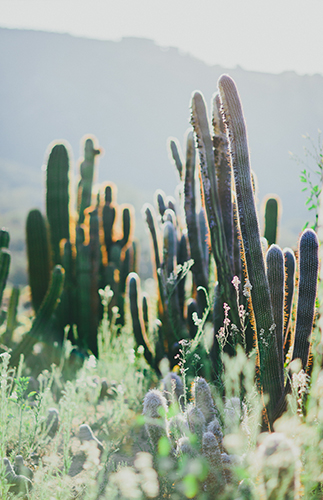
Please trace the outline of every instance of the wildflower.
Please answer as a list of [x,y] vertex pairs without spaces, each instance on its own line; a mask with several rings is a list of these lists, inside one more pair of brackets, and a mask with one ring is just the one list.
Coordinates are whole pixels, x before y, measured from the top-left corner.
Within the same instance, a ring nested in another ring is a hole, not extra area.
[[202,319],[198,317],[198,316],[197,312],[193,312],[192,315],[192,319],[195,326],[199,326],[202,322]]
[[235,275],[231,282],[233,285],[236,291],[238,292],[240,283],[241,283],[240,279],[236,276]]
[[249,280],[250,279],[246,279],[245,286],[244,284],[243,291],[243,295],[248,298],[250,298],[251,294],[250,293],[253,287],[252,286]]

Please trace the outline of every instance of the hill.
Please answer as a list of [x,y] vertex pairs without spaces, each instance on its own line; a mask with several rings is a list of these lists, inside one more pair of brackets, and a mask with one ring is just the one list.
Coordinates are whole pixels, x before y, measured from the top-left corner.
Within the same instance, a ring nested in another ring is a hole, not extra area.
[[[281,245],[293,245],[304,223],[309,217],[304,204],[306,197],[301,191],[299,176],[300,166],[290,160],[289,150],[302,157],[303,135],[307,133],[316,140],[318,130],[323,124],[323,76],[301,76],[288,72],[277,75],[246,71],[239,67],[229,70],[219,66],[210,66],[174,48],[162,49],[147,39],[127,38],[117,42],[92,40],[67,35],[32,31],[0,29],[0,70],[1,76],[0,152],[2,179],[0,190],[0,211],[4,213],[9,199],[16,201],[17,209],[27,211],[34,206],[42,206],[43,200],[41,168],[49,142],[63,138],[70,143],[77,159],[80,153],[80,140],[86,133],[94,134],[106,152],[100,162],[97,182],[109,180],[119,184],[119,201],[151,201],[157,187],[172,195],[177,182],[175,169],[170,162],[166,145],[168,136],[175,136],[181,141],[189,125],[191,93],[196,89],[202,91],[208,103],[215,91],[218,77],[223,73],[229,73],[236,81],[242,98],[248,129],[252,165],[258,179],[260,201],[267,193],[275,192],[281,197],[283,204],[280,238]],[[13,165],[19,165],[20,174],[12,175]],[[23,184],[32,194],[20,195]],[[124,199],[123,193],[127,193],[128,199]],[[8,196],[9,189],[13,196]]]

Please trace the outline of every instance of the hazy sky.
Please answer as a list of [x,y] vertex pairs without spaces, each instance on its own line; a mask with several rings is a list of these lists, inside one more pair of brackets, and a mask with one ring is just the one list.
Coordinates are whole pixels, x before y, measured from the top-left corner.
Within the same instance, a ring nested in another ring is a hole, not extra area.
[[160,46],[174,46],[199,58],[210,64],[220,64],[230,68],[239,65],[246,69],[276,73],[287,70],[293,70],[300,74],[323,73],[323,0],[113,0],[0,0],[0,27],[36,29],[70,33],[75,35],[112,40],[133,36],[153,39]]

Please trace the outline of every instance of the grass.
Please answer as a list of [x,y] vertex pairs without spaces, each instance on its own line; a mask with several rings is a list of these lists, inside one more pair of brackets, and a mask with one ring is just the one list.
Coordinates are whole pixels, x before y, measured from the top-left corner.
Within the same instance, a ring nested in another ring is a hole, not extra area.
[[[170,395],[171,403],[166,414],[153,421],[154,425],[166,420],[167,426],[155,452],[145,429],[145,421],[142,415],[142,403],[148,390],[161,384],[134,345],[133,336],[126,326],[118,336],[105,316],[101,325],[99,338],[100,356],[98,360],[91,355],[69,381],[65,379],[71,346],[67,344],[59,366],[53,365],[38,376],[36,381],[25,377],[23,358],[17,370],[9,369],[9,354],[3,353],[0,358],[1,393],[0,438],[1,455],[8,457],[13,465],[17,454],[22,454],[25,463],[34,473],[32,490],[20,496],[32,499],[133,499],[164,498],[179,499],[194,498],[201,500],[214,498],[209,477],[213,467],[211,459],[196,448],[196,437],[193,432],[188,434],[190,444],[196,452],[192,453],[180,449],[180,436],[169,437],[168,427],[173,417],[186,419],[193,397],[189,390],[195,375],[195,368],[186,365],[187,401],[177,401],[173,387]],[[230,457],[229,479],[211,479],[217,486],[217,499],[231,499],[322,498],[323,469],[322,464],[323,436],[323,372],[321,368],[321,354],[315,354],[311,386],[295,375],[287,412],[276,422],[274,434],[260,433],[262,402],[254,384],[255,368],[254,354],[248,358],[240,347],[235,359],[223,354],[226,399],[219,398],[215,387],[210,386],[217,416],[224,434],[223,448]],[[59,415],[59,427],[54,437],[49,437],[46,423],[49,408],[57,408]],[[94,435],[103,445],[103,453],[98,449],[96,441],[79,441],[79,426],[86,423],[91,427]],[[0,498],[17,497],[11,492],[3,463],[0,469]],[[239,411],[235,411],[233,402],[240,396],[243,377],[245,396]],[[105,397],[99,398],[103,385],[106,390]],[[318,341],[314,351],[319,349]]]

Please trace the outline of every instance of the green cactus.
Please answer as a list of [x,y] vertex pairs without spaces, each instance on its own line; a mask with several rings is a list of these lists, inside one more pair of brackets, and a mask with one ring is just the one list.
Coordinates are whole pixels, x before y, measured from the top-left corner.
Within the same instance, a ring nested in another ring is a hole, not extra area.
[[290,345],[291,335],[290,326],[290,322],[292,307],[294,293],[295,279],[295,273],[296,263],[295,256],[293,250],[289,248],[285,248],[283,251],[284,256],[285,268],[285,296],[284,319],[284,355],[286,356],[288,352]]
[[140,297],[141,290],[139,277],[136,273],[132,272],[128,275],[127,281],[128,283],[128,290],[130,310],[132,321],[132,327],[136,342],[138,346],[144,346],[144,356],[149,365],[160,375],[159,367],[158,366],[161,359],[159,356],[158,348],[155,353],[151,346],[148,338],[147,323],[147,314],[145,319]]
[[285,281],[284,258],[282,250],[277,246],[279,245],[272,244],[266,254],[267,272],[268,281],[270,290],[270,294],[273,311],[274,322],[276,326],[276,331],[277,345],[280,369],[283,370],[284,364],[283,348],[284,342],[284,333],[283,329],[284,325],[284,301],[285,291],[284,289]]
[[3,294],[6,284],[9,272],[10,265],[11,255],[8,249],[7,248],[4,248],[0,249],[0,303],[1,305],[2,301]]
[[[99,299],[99,289],[110,285],[115,296],[109,305],[110,311],[114,305],[118,306],[120,312],[118,322],[124,325],[124,304],[126,276],[134,264],[135,258],[135,248],[132,241],[132,207],[122,206],[122,231],[119,236],[115,221],[117,206],[114,202],[112,184],[105,187],[105,202],[101,204],[98,193],[96,206],[92,205],[92,187],[94,175],[95,158],[101,151],[94,148],[93,140],[89,137],[84,144],[84,157],[80,164],[81,179],[78,185],[77,207],[79,223],[75,223],[73,212],[69,206],[69,161],[66,145],[56,144],[49,155],[47,170],[46,195],[46,205],[50,237],[52,243],[53,263],[62,264],[66,272],[66,278],[60,302],[51,321],[52,338],[61,344],[63,340],[65,326],[69,326],[68,338],[76,345],[97,355],[97,330],[103,314],[103,309]],[[35,311],[37,312],[48,287],[49,275],[52,264],[48,255],[49,247],[46,237],[46,222],[39,211],[31,211],[27,220],[27,240],[30,283]],[[104,233],[104,242],[100,239]],[[42,281],[38,283],[41,275]]]
[[300,358],[304,370],[307,368],[310,345],[310,338],[313,326],[318,275],[319,263],[318,249],[319,245],[318,239],[316,233],[311,229],[306,229],[301,236],[299,244],[299,272],[298,295],[295,336],[292,359]]
[[3,227],[0,231],[0,248],[7,248],[9,247],[10,237],[9,232],[4,228]]
[[19,301],[20,293],[20,288],[14,286],[11,291],[6,320],[6,330],[3,339],[3,344],[9,346],[12,342],[12,336],[14,331],[18,324],[17,317],[17,313]]
[[92,187],[94,172],[95,157],[100,154],[100,150],[94,148],[94,144],[92,139],[88,138],[85,142],[84,151],[84,159],[80,166],[80,170],[81,178],[79,182],[78,189],[78,210],[79,218],[78,223],[81,224],[84,222],[84,213],[85,209],[91,206],[92,202]]
[[[284,273],[284,257],[278,246],[271,246],[268,257],[268,277],[265,269],[261,247],[259,227],[255,208],[249,162],[246,128],[239,96],[234,82],[229,76],[223,75],[219,80],[220,95],[223,108],[223,118],[226,125],[229,139],[231,162],[234,175],[238,215],[242,238],[242,246],[246,274],[252,286],[249,306],[252,314],[253,326],[257,336],[257,346],[259,358],[259,380],[260,390],[269,395],[269,400],[266,406],[269,429],[275,419],[279,417],[286,407],[286,395],[290,389],[289,378],[284,387],[283,361],[283,303],[290,309],[291,298],[288,294],[293,292],[293,259],[289,252],[285,252],[285,258],[288,262],[286,279]],[[310,339],[313,324],[318,272],[318,243],[316,234],[311,230],[305,230],[300,239],[299,263],[300,271],[297,313],[292,359],[300,358],[304,370],[308,362]],[[284,295],[285,278],[290,285],[290,291]],[[285,325],[288,321],[290,311],[286,310]]]
[[265,268],[260,240],[260,233],[253,194],[246,127],[239,95],[234,82],[228,75],[222,75],[218,83],[223,110],[223,119],[228,132],[231,162],[234,176],[237,201],[237,209],[242,239],[244,263],[248,278],[253,288],[250,303],[255,331],[257,332],[257,343],[259,355],[260,368],[259,372],[261,389],[270,396],[267,408],[269,421],[271,423],[275,407],[283,392],[283,376],[279,359],[276,331],[268,281]]
[[[235,457],[224,452],[222,428],[216,416],[218,412],[211,395],[210,388],[204,379],[200,377],[195,379],[189,404],[183,406],[181,402],[183,394],[183,386],[181,378],[171,372],[162,381],[164,392],[157,389],[150,390],[145,396],[143,406],[143,414],[146,418],[146,431],[151,445],[155,467],[159,472],[159,445],[162,439],[168,441],[170,450],[169,458],[171,462],[171,479],[167,485],[172,487],[168,492],[169,498],[172,490],[179,486],[181,479],[190,470],[190,459],[194,462],[204,463],[206,473],[200,480],[196,497],[200,491],[207,498],[213,498],[225,489],[226,485],[235,483],[233,464],[238,461]],[[176,405],[174,399],[178,398],[177,412],[181,406],[181,412],[176,414]],[[164,472],[163,476],[164,484],[168,482]],[[167,399],[173,406],[169,409],[167,405]],[[173,396],[170,401],[170,392]]]
[[44,217],[38,209],[34,209],[29,212],[26,223],[26,241],[28,265],[29,284],[31,291],[31,296],[33,308],[37,312],[46,294],[49,285],[51,268],[52,268],[49,235],[48,227]]
[[22,341],[13,349],[10,361],[11,365],[16,367],[19,362],[20,356],[22,354],[26,357],[30,354],[35,343],[41,340],[45,341],[47,331],[50,327],[53,313],[56,308],[63,289],[65,271],[60,265],[56,265],[52,273],[50,285],[41,305],[33,321],[30,331],[26,333]]
[[192,271],[194,278],[197,287],[201,286],[207,290],[208,290],[208,272],[207,265],[203,251],[203,243],[205,246],[205,236],[202,240],[199,224],[199,220],[196,208],[195,168],[195,149],[193,132],[190,132],[187,136],[187,145],[186,152],[185,173],[184,196],[184,207],[191,258],[195,261],[192,267]]
[[67,149],[64,144],[56,144],[51,151],[49,156],[47,165],[46,188],[46,212],[50,230],[53,265],[61,264],[60,245],[61,240],[70,238],[69,198],[69,159]]
[[279,201],[278,197],[271,197],[266,200],[265,205],[265,225],[264,236],[267,240],[269,246],[276,243],[277,237],[277,232],[279,212]]

